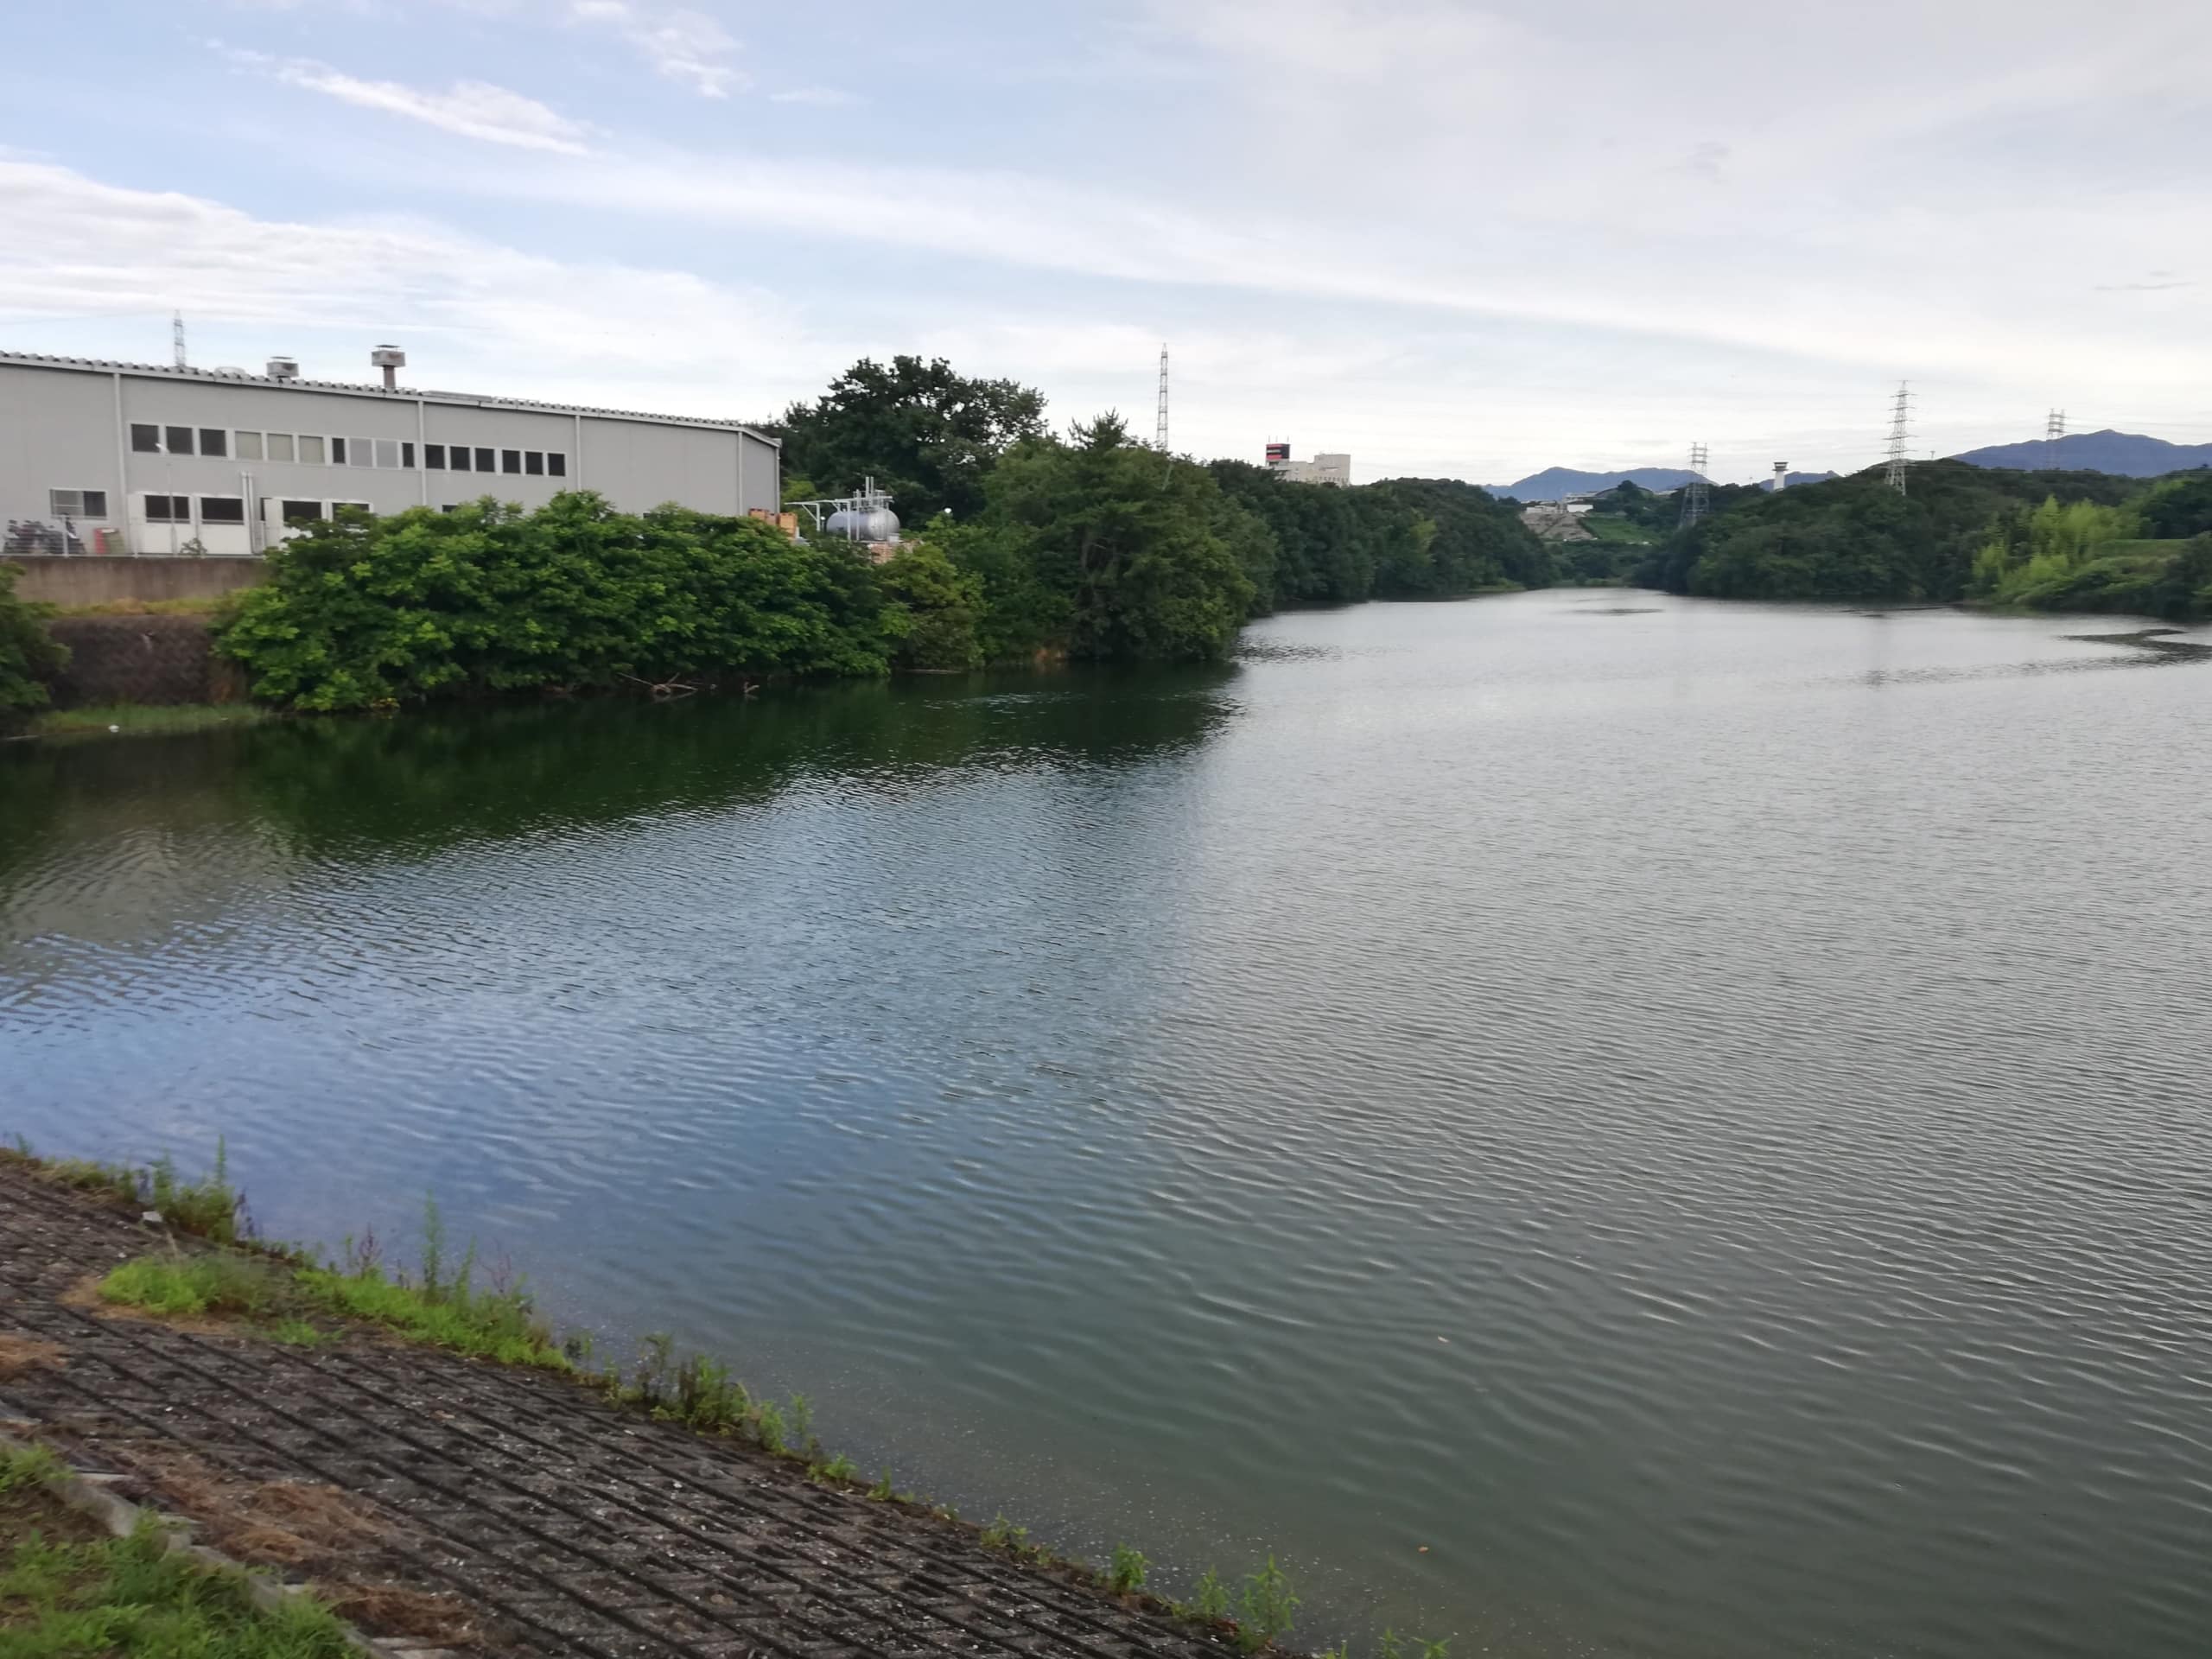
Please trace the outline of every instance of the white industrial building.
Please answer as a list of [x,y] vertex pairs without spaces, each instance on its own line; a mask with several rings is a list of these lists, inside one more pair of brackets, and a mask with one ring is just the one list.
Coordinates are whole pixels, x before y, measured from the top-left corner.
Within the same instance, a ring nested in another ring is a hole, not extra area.
[[1345,488],[1351,487],[1351,455],[1342,453],[1317,453],[1311,461],[1300,461],[1291,458],[1289,443],[1274,440],[1267,445],[1267,466],[1278,477],[1290,481]]
[[446,507],[488,495],[534,508],[564,489],[592,489],[627,512],[669,503],[728,516],[779,507],[779,441],[745,424],[398,387],[403,353],[379,346],[371,359],[384,373],[384,385],[302,381],[289,359],[271,359],[266,373],[158,366],[0,352],[0,518],[10,522],[3,550],[256,556],[296,525],[356,505],[384,515],[415,506]]

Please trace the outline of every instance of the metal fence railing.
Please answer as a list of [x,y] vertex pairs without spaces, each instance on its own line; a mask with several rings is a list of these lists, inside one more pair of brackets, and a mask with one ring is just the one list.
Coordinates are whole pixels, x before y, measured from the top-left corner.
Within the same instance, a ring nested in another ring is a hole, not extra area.
[[188,524],[153,524],[143,526],[145,545],[136,545],[122,526],[108,523],[89,524],[67,518],[9,518],[0,533],[0,558],[29,556],[152,556],[222,557],[257,556],[251,546],[232,544],[247,539],[238,525],[211,525],[203,532]]

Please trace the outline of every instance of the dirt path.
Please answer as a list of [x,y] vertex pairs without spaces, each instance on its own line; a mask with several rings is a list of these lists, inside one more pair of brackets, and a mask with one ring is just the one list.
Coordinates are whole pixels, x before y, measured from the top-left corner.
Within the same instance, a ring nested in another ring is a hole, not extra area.
[[561,1378],[355,1335],[337,1347],[297,1350],[216,1327],[189,1329],[97,1312],[78,1289],[92,1275],[159,1243],[158,1233],[16,1169],[0,1168],[0,1417],[22,1420],[84,1469],[119,1473],[127,1493],[191,1516],[220,1548],[316,1581],[365,1629],[493,1653],[596,1656],[600,1659],[719,1659],[759,1652],[804,1659],[915,1659],[948,1654],[1224,1659],[1235,1646],[1103,1597],[1055,1570],[1019,1565],[929,1514],[816,1485],[787,1463],[606,1403]]

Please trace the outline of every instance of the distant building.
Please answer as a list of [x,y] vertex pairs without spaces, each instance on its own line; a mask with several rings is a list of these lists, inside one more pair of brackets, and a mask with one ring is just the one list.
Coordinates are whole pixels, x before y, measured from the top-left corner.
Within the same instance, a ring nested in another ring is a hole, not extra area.
[[383,385],[302,381],[290,359],[272,359],[267,373],[149,365],[0,352],[0,512],[17,550],[257,556],[296,526],[352,505],[385,514],[418,505],[444,507],[489,495],[535,508],[563,489],[593,489],[626,512],[671,503],[715,514],[775,513],[780,505],[779,440],[741,423],[398,387],[404,353],[381,346],[370,360],[385,373]]
[[1308,462],[1292,460],[1288,442],[1270,442],[1266,448],[1267,466],[1276,476],[1294,482],[1329,486],[1341,488],[1351,486],[1350,454],[1319,453]]

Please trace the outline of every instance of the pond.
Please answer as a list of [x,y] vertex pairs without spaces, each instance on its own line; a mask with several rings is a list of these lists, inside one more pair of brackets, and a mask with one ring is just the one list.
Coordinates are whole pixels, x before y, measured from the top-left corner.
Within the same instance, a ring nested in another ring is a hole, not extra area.
[[731,1358],[755,1389],[806,1391],[826,1441],[912,1487],[1078,1554],[1136,1543],[1177,1588],[1277,1555],[1300,1583],[1308,1643],[1394,1626],[1474,1655],[2202,1655],[2212,1614],[2212,661],[2125,620],[1740,606],[1592,589],[1271,618],[1225,668],[931,679],[679,702],[556,705],[0,749],[0,1128],[54,1154],[229,1156],[266,1233],[328,1243],[371,1229],[404,1254],[433,1192],[451,1232],[523,1268],[550,1313],[623,1349],[648,1330]]

